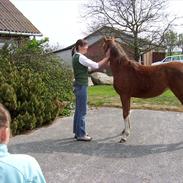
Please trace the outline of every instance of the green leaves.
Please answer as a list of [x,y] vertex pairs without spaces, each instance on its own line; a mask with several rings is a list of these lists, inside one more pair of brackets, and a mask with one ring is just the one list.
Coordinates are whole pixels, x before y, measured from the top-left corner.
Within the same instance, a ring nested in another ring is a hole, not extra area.
[[11,110],[15,110],[17,106],[17,99],[16,92],[12,86],[7,83],[3,83],[2,85],[1,83],[0,92],[0,102],[2,103]]
[[11,128],[13,135],[19,134],[27,130],[31,130],[40,126],[51,123],[57,115],[66,115],[70,113],[70,108],[72,100],[72,72],[67,68],[53,55],[45,51],[45,44],[47,43],[47,39],[39,41],[38,42],[36,39],[24,41],[20,47],[15,46],[17,45],[8,46],[4,47],[0,52],[0,102],[4,104],[10,112],[12,117]]

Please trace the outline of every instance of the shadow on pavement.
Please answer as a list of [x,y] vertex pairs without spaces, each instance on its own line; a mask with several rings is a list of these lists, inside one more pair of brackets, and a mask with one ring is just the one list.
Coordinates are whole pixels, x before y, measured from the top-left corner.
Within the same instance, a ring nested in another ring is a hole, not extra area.
[[9,146],[9,149],[11,153],[23,153],[27,154],[32,153],[54,153],[52,152],[60,153],[64,152],[65,153],[89,155],[90,156],[96,156],[108,158],[133,158],[145,156],[153,154],[165,153],[169,152],[176,151],[183,149],[183,141],[177,143],[165,144],[140,145],[135,145],[125,144],[113,142],[110,142],[107,140],[115,138],[116,136],[112,137],[109,137],[105,139],[102,139],[94,140],[90,142],[79,142],[75,140],[72,138],[61,139],[55,140],[50,139],[43,141],[38,141],[26,143],[14,144]]

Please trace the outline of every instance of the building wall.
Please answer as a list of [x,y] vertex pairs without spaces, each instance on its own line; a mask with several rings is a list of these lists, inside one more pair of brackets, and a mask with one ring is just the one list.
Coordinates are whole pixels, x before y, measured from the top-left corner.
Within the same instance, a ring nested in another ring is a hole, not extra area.
[[[97,40],[95,36],[94,38],[88,40],[89,45],[88,52],[86,56],[92,60],[96,62],[100,61],[105,56],[103,48],[103,40],[101,36],[99,40]],[[66,50],[58,52],[54,53],[61,58],[64,62],[66,65],[71,66],[72,66],[72,62],[71,49]],[[132,50],[129,49],[126,45],[122,45],[123,48],[127,55],[128,55],[129,59],[133,59],[133,55]],[[95,41],[94,43],[92,42]],[[99,38],[98,36],[97,38]]]
[[103,37],[103,36],[99,34],[96,34],[91,36],[85,39],[87,40],[89,46],[90,46],[97,42],[97,41],[102,39]]
[[67,49],[69,50],[62,51],[55,53],[59,58],[60,56],[60,60],[61,58],[67,66],[71,67],[72,66],[72,62],[71,49]]
[[[103,39],[101,35],[96,35],[98,36],[92,36],[89,38],[87,40],[89,44],[88,53],[87,52],[87,57],[94,61],[98,62],[99,61],[104,57],[103,43]],[[154,62],[160,60],[162,60],[165,56],[165,52],[155,52],[154,50],[146,53],[142,56],[142,64],[146,65],[150,65]],[[69,50],[61,51],[56,53],[60,58],[64,60],[65,64],[69,66],[72,66],[72,60],[71,53],[71,49],[67,49]],[[120,45],[123,47],[123,48],[128,57],[133,60],[134,56],[132,49],[131,49],[127,46],[123,44]]]
[[[95,61],[98,61],[98,58],[101,58],[97,52],[97,56],[94,56],[97,51],[95,48],[96,45],[98,49],[99,48],[95,42],[99,42],[97,40],[101,39],[103,37],[100,35],[94,35],[96,36],[91,36],[86,39],[87,40],[89,45],[88,54],[87,53],[88,58],[89,58]],[[72,61],[71,50],[73,49],[69,49],[67,50],[61,51],[54,53],[58,56],[63,60],[66,65],[71,67],[72,65]]]
[[1,49],[6,42],[11,43],[13,40],[13,42],[16,41],[19,45],[21,42],[21,40],[27,39],[30,37],[28,36],[20,36],[16,35],[4,34],[0,34],[0,47]]
[[88,50],[87,57],[96,62],[100,61],[104,56],[103,44],[103,40],[101,39],[99,40],[95,43],[93,45],[89,46]]
[[[100,41],[102,40],[98,41],[90,46],[89,46],[87,55],[86,56],[92,60],[97,62],[103,58],[104,54],[103,50],[102,49],[102,41]],[[64,62],[66,65],[71,67],[72,66],[72,62],[71,49],[67,49],[69,50],[59,51],[61,52],[56,52],[56,55],[60,57]]]

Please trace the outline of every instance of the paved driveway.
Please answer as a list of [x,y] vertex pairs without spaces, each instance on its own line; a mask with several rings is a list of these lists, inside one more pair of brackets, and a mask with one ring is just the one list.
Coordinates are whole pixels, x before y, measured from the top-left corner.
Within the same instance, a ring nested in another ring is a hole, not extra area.
[[11,152],[16,153],[25,153],[34,156],[39,162],[42,168],[48,183],[71,183],[69,182],[90,183],[98,182],[105,183],[150,183],[183,183],[183,113],[137,110],[133,110],[131,114],[132,130],[131,135],[125,144],[118,143],[120,139],[119,135],[124,125],[122,121],[122,113],[121,109],[113,108],[100,108],[98,109],[89,110],[88,115],[88,132],[93,138],[93,142],[77,142],[73,140],[72,127],[72,117],[58,119],[55,123],[48,127],[37,130],[30,134],[17,136],[12,139],[9,147]]

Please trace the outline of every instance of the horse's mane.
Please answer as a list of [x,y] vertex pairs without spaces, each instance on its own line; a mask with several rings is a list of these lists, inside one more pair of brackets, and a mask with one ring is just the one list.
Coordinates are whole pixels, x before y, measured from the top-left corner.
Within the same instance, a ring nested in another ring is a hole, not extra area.
[[122,47],[119,42],[115,41],[112,45],[111,43],[111,48],[110,48],[111,50],[110,55],[111,53],[111,57],[116,59],[120,64],[121,62],[126,65],[126,64],[130,65],[137,66],[137,63],[133,60],[129,59],[129,58]]
[[110,51],[111,49],[110,55],[111,53],[111,57],[118,59],[122,58],[122,56],[125,60],[129,60],[126,54],[122,48],[119,44],[118,42],[114,42],[111,44]]

